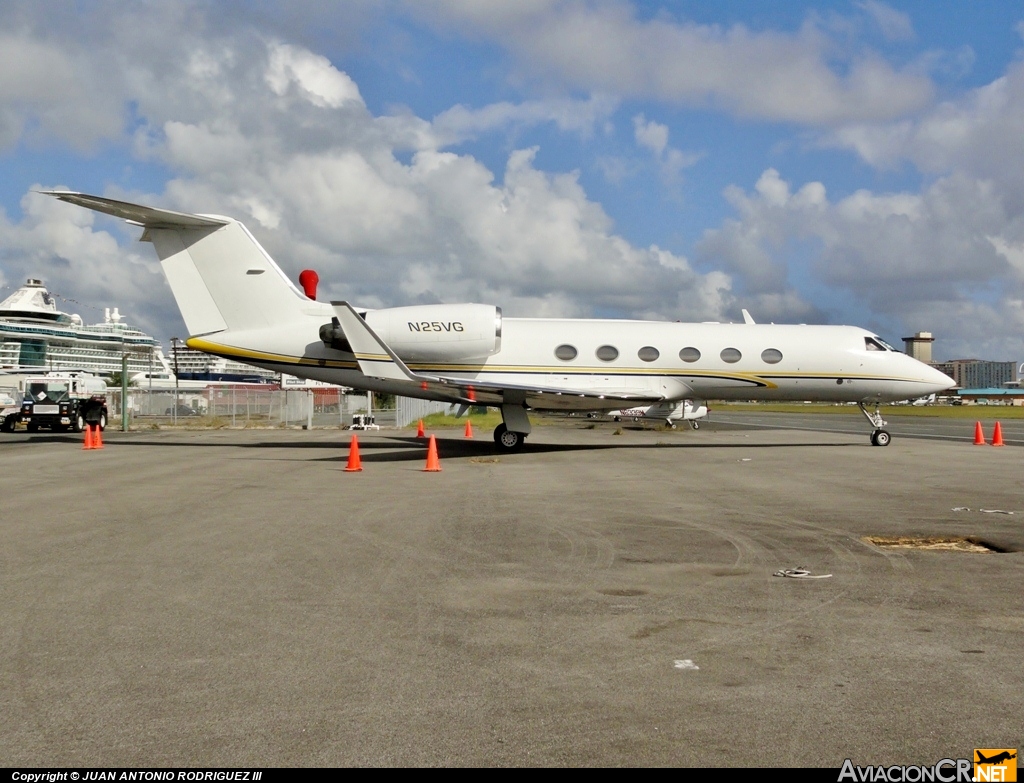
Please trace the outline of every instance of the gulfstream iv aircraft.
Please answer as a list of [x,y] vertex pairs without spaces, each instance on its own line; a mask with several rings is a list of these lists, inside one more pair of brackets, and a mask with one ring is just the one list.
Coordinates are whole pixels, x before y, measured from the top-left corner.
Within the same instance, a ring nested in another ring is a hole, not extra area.
[[442,304],[369,310],[345,301],[319,303],[308,286],[304,294],[290,281],[240,221],[225,216],[178,213],[74,192],[46,191],[58,199],[124,219],[143,228],[141,240],[153,243],[190,335],[188,347],[294,375],[366,390],[455,403],[500,407],[503,420],[493,434],[500,449],[518,450],[531,431],[528,411],[607,411],[688,401],[700,408],[703,400],[811,400],[858,403],[873,427],[871,443],[882,447],[891,441],[876,404],[928,395],[954,386],[952,378],[892,348],[869,331],[848,326],[756,325],[747,315],[743,324],[504,318],[499,307],[482,304]]

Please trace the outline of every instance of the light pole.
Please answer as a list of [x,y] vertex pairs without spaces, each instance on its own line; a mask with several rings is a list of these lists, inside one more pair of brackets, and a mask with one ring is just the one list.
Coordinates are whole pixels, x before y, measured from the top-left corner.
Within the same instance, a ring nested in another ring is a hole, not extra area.
[[171,337],[172,347],[172,352],[174,363],[175,385],[175,394],[173,408],[173,422],[176,426],[177,418],[179,399],[179,382],[178,377],[179,373],[178,364],[178,346],[179,338]]

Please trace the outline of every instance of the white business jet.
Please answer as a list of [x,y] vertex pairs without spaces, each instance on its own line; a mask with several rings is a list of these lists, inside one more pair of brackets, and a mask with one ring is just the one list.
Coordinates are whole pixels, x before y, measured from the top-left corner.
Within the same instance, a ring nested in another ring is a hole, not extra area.
[[676,402],[662,402],[651,405],[637,406],[609,411],[603,414],[617,422],[625,420],[639,421],[644,420],[656,420],[665,422],[668,426],[675,428],[675,422],[682,420],[687,421],[694,430],[699,429],[698,420],[707,417],[709,411],[707,405],[699,401],[684,400]]
[[952,378],[892,348],[871,332],[856,327],[754,324],[746,315],[744,324],[686,323],[610,320],[503,318],[499,307],[481,304],[442,304],[369,310],[344,302],[315,302],[315,290],[299,291],[241,223],[228,217],[179,213],[75,192],[45,191],[61,200],[121,218],[144,229],[139,240],[153,243],[189,333],[188,347],[293,375],[366,390],[456,403],[500,407],[503,420],[493,434],[500,449],[517,451],[531,431],[528,411],[581,411],[610,410],[690,400],[811,400],[857,403],[873,427],[871,443],[883,447],[891,441],[877,404],[940,392],[955,385]]

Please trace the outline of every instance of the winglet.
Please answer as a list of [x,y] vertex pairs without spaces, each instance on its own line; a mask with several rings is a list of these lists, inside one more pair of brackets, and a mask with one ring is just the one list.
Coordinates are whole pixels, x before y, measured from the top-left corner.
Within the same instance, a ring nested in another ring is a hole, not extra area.
[[360,370],[364,375],[388,380],[411,381],[418,381],[426,379],[411,372],[408,368],[355,311],[347,301],[331,303],[347,340],[358,363]]
[[745,308],[741,310],[744,320],[744,324],[752,325],[756,323],[750,314]]

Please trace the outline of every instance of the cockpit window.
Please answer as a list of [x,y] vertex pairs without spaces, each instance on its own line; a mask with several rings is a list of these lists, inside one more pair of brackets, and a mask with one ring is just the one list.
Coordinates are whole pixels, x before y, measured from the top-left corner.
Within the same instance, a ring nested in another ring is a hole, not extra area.
[[876,335],[873,339],[877,340],[886,350],[894,352],[899,352],[897,348],[888,343],[880,337]]
[[865,348],[869,351],[886,351],[885,343],[878,338],[869,337],[865,337]]

